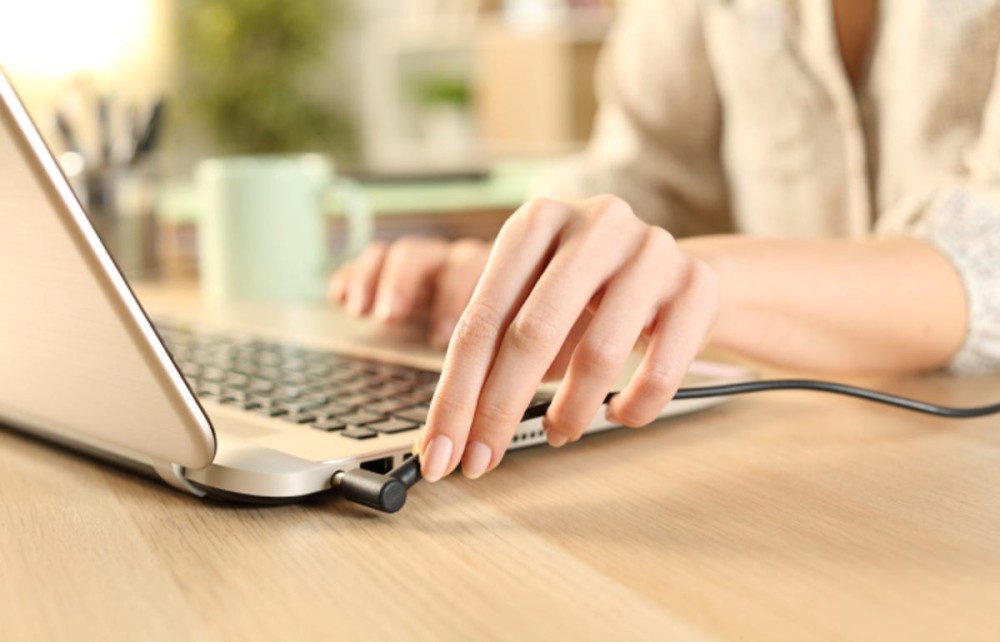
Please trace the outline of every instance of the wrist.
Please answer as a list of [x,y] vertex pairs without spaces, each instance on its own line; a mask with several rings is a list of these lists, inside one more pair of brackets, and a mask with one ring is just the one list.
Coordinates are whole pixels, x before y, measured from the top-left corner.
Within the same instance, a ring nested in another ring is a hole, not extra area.
[[727,347],[733,347],[733,330],[731,321],[734,317],[733,309],[735,305],[735,291],[739,289],[734,287],[734,271],[732,258],[726,251],[726,246],[731,243],[730,237],[718,236],[698,236],[678,240],[678,245],[683,252],[692,259],[701,263],[708,267],[717,280],[718,306],[715,320],[706,337],[706,344]]

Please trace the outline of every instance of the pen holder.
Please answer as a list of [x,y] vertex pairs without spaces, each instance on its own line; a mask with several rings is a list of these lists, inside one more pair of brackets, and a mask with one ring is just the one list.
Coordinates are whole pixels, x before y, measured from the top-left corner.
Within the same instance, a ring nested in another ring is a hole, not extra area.
[[67,177],[84,206],[91,224],[125,276],[132,280],[147,280],[158,277],[157,243],[154,210],[154,180],[143,170],[134,171],[113,167],[89,168],[75,176],[67,171]]

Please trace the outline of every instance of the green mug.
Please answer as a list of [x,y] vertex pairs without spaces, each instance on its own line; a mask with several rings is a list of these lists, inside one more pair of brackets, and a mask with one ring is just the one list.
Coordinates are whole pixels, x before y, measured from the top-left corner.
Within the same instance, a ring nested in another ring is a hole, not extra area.
[[[357,182],[337,176],[329,159],[316,153],[294,156],[251,156],[208,159],[201,162],[195,172],[198,202],[198,236],[199,270],[202,290],[210,299],[226,301],[239,300],[300,301],[319,299],[323,296],[327,274],[339,261],[358,253],[372,238],[372,216],[366,200]],[[330,199],[338,199],[346,220],[346,241],[334,252],[329,242],[326,212]]]

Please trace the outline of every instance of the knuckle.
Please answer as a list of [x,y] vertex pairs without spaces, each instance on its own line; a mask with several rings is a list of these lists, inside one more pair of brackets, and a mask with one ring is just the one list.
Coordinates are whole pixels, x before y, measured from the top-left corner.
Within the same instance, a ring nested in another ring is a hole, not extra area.
[[550,227],[557,218],[561,216],[562,211],[566,208],[566,204],[549,198],[539,197],[530,200],[511,218],[530,230]]
[[361,270],[367,269],[371,265],[378,262],[387,250],[386,244],[379,242],[374,242],[365,247],[351,265],[356,269]]
[[390,252],[396,257],[402,258],[411,256],[420,250],[427,243],[427,239],[414,235],[406,235],[396,240],[390,248]]
[[679,376],[667,369],[658,367],[641,370],[636,376],[637,389],[642,397],[657,400],[670,398],[679,384]]
[[572,441],[580,437],[589,422],[589,418],[582,417],[579,412],[574,412],[566,403],[561,406],[550,410],[548,414],[548,420],[551,428],[562,434]]
[[507,332],[506,339],[510,341],[514,347],[519,349],[530,350],[540,345],[546,345],[557,339],[558,328],[550,315],[543,312],[522,312],[514,320]]
[[451,253],[457,257],[463,258],[479,254],[484,248],[486,244],[482,240],[470,238],[465,238],[454,241],[451,245]]
[[623,351],[611,342],[599,340],[591,340],[585,342],[578,347],[576,356],[578,364],[585,372],[603,372],[617,367],[624,358]]
[[631,428],[637,428],[642,427],[652,422],[656,417],[656,413],[645,410],[634,404],[627,404],[620,409],[618,419],[621,424]]
[[593,220],[598,222],[619,223],[624,219],[634,217],[631,207],[625,200],[620,197],[613,194],[602,194],[590,198],[587,202],[589,206],[589,217]]
[[497,309],[488,304],[480,302],[474,305],[469,306],[459,320],[456,326],[453,340],[457,346],[461,346],[465,349],[483,343],[492,341],[498,334],[503,318]]
[[639,221],[628,204],[622,198],[609,194],[589,198],[583,216],[586,228],[602,242],[606,242],[608,233],[613,233],[617,236],[621,235],[623,231],[630,231],[634,229]]
[[387,250],[388,244],[382,241],[374,241],[367,245],[362,253],[365,255],[376,255],[381,253]]
[[657,255],[662,257],[674,254],[677,250],[677,243],[675,238],[665,228],[654,225],[648,227],[645,234],[645,240],[644,247]]
[[453,416],[457,415],[461,416],[467,409],[466,404],[460,400],[451,395],[435,395],[432,406],[432,411],[440,416]]
[[477,428],[486,430],[492,433],[502,427],[515,422],[517,418],[517,414],[511,408],[504,404],[482,399],[476,409],[476,416],[474,424]]
[[694,291],[707,298],[716,299],[721,287],[719,278],[715,271],[702,261],[693,261],[691,266],[689,280],[689,287]]

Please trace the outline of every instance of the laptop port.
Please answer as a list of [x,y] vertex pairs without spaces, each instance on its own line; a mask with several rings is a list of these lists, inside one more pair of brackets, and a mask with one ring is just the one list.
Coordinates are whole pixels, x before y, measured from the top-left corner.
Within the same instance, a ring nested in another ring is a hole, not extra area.
[[380,474],[385,474],[391,471],[393,467],[393,459],[390,455],[390,457],[375,459],[364,462],[360,465],[360,468]]

